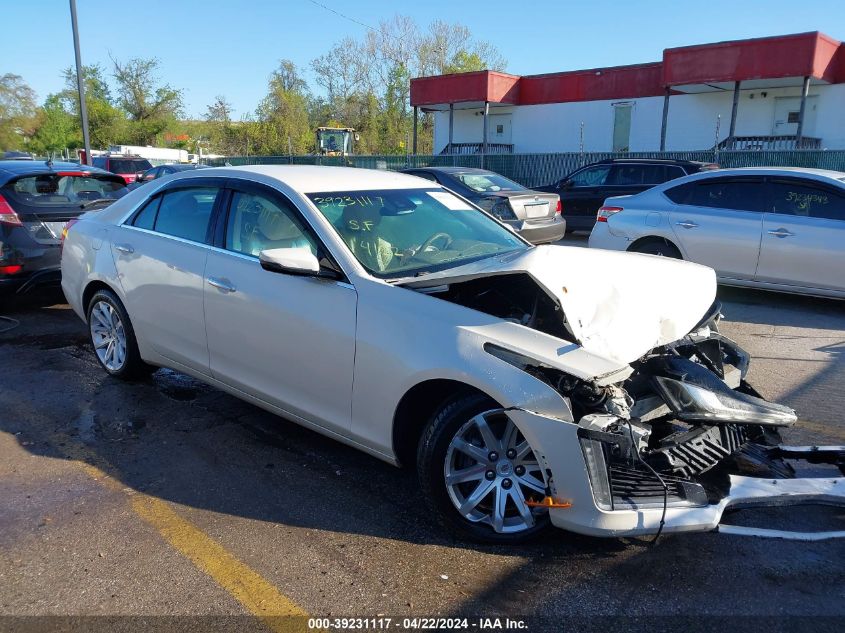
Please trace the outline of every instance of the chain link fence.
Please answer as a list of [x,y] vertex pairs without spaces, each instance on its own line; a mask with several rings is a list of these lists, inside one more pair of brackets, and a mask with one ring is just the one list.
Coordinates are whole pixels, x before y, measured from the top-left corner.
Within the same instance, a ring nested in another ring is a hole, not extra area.
[[577,152],[549,154],[431,155],[359,155],[345,157],[313,156],[237,156],[205,161],[210,166],[265,164],[347,166],[372,169],[397,170],[415,167],[442,166],[481,167],[499,173],[528,187],[552,184],[579,167],[602,160],[616,158],[657,158],[717,163],[726,168],[739,167],[782,166],[828,169],[845,172],[845,150],[805,150],[713,150],[674,152],[581,153]]

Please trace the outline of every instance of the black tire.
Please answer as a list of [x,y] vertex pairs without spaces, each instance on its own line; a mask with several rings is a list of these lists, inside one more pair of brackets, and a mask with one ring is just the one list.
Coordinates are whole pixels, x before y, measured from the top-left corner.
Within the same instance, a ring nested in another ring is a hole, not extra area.
[[86,312],[89,334],[92,346],[96,345],[92,331],[92,313],[96,305],[101,302],[109,304],[117,313],[122,323],[126,341],[126,352],[124,362],[116,369],[112,369],[106,366],[95,351],[95,357],[102,368],[110,375],[123,380],[135,380],[149,375],[156,368],[142,361],[132,325],[128,315],[120,299],[111,290],[101,289],[94,294],[89,302]]
[[660,256],[678,259],[682,259],[682,255],[676,246],[665,240],[661,239],[654,239],[642,242],[633,246],[628,250],[635,252]]
[[497,544],[519,544],[534,539],[547,529],[550,524],[547,512],[535,517],[535,525],[522,531],[513,533],[496,533],[490,524],[473,522],[461,515],[450,498],[446,486],[444,469],[448,448],[456,433],[472,418],[478,414],[499,407],[493,400],[483,394],[474,393],[454,396],[443,403],[429,421],[419,442],[417,460],[417,470],[422,493],[426,503],[439,522],[457,537],[478,542]]

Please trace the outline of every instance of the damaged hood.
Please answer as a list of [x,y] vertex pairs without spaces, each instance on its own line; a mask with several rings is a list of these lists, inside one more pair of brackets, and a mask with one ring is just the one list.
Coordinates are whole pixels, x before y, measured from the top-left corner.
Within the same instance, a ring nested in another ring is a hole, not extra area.
[[675,341],[683,337],[698,323],[715,299],[717,277],[711,268],[666,257],[552,245],[536,247],[523,252],[490,258],[402,283],[408,288],[423,288],[487,277],[523,273],[530,275],[562,308],[570,331],[582,347],[591,352],[626,364],[638,359],[655,347]]

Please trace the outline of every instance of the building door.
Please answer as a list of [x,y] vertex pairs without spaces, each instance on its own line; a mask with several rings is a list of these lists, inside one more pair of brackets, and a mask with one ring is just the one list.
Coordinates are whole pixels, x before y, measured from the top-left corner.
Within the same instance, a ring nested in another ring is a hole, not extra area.
[[493,114],[489,115],[488,128],[488,143],[511,144],[512,140],[511,122],[512,116],[509,112],[508,114]]
[[[800,97],[784,97],[775,99],[775,104],[773,130],[773,135],[786,135],[793,136],[797,134],[798,123],[800,111]],[[803,131],[803,136],[814,136],[817,104],[817,96],[807,96],[805,111],[805,119]]]
[[626,152],[630,150],[630,135],[631,127],[632,107],[632,103],[621,103],[617,104],[613,104],[614,112],[614,120],[612,146],[612,152]]

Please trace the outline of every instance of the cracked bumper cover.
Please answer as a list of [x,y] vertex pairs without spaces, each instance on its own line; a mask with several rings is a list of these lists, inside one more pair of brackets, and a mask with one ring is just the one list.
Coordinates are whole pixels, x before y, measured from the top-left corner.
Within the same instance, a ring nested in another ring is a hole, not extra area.
[[[546,473],[551,495],[555,500],[571,502],[571,508],[550,508],[550,520],[556,527],[587,535],[609,537],[641,536],[657,533],[663,512],[663,505],[613,510],[601,509],[596,502],[576,423],[518,409],[509,409],[507,413],[534,449]],[[703,505],[667,506],[663,533],[693,532],[718,530],[727,533],[810,540],[845,537],[845,532],[791,532],[720,525],[723,514],[728,508],[814,504],[845,506],[845,477],[826,477],[775,479],[730,475],[730,485],[726,495],[717,502]],[[845,447],[781,447],[777,449],[786,457],[797,458],[812,454],[819,461],[824,461],[825,455],[842,457]]]

